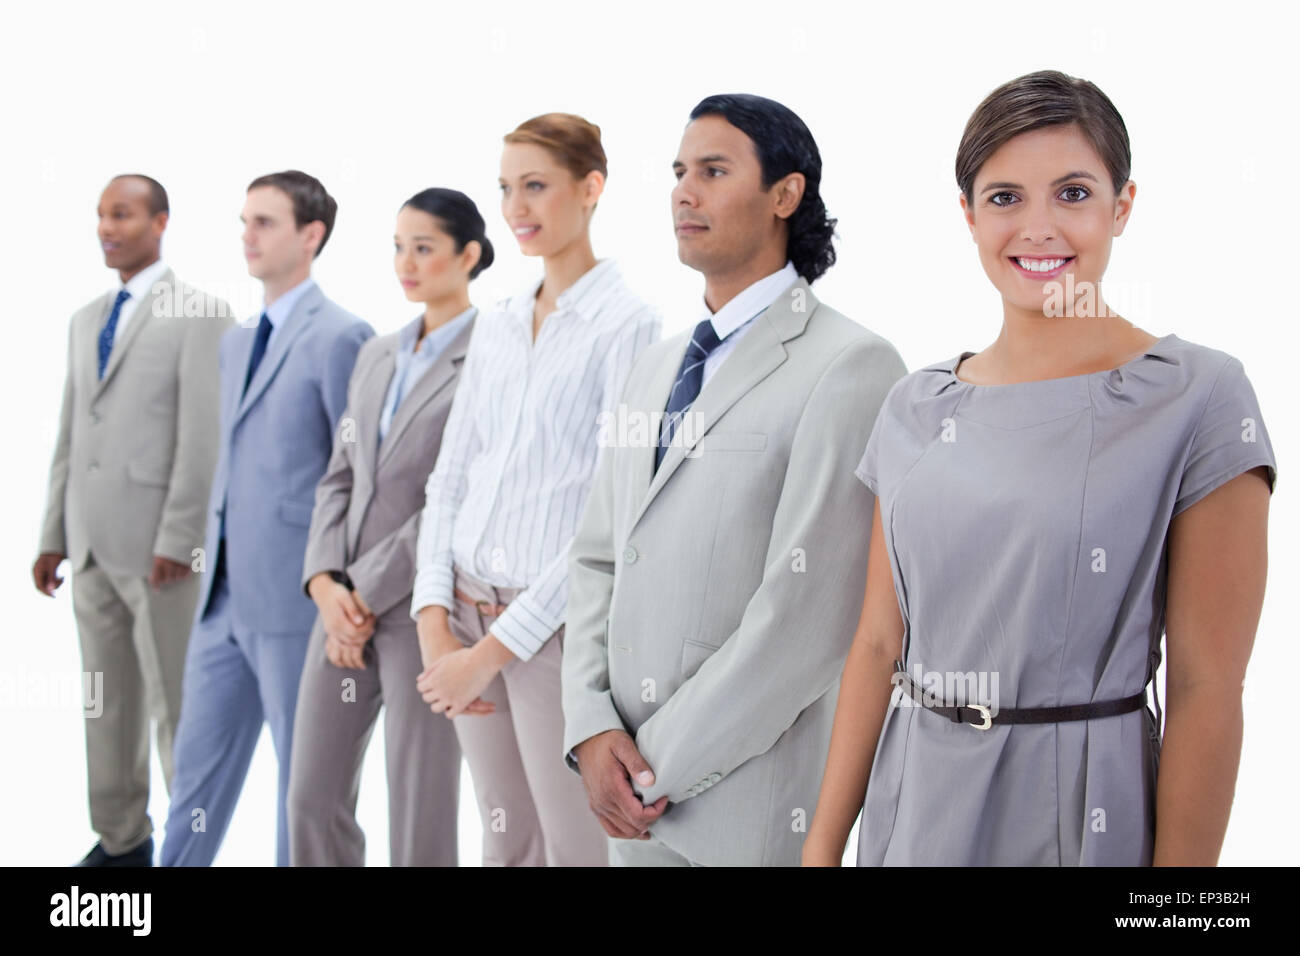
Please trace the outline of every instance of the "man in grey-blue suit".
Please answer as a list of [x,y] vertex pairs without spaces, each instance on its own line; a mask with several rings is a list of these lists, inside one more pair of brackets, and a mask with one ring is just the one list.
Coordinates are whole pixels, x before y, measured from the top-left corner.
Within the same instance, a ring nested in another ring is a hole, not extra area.
[[279,766],[276,865],[289,864],[286,800],[298,683],[317,609],[301,590],[300,579],[316,487],[331,454],[333,435],[345,406],[348,381],[360,346],[375,333],[369,325],[328,300],[310,276],[311,263],[328,239],[337,205],[317,179],[294,170],[261,177],[250,184],[242,216],[244,249],[251,274],[263,282],[266,303],[257,325],[232,328],[221,340],[220,452],[211,492],[204,554],[206,564],[184,672],[171,799],[161,865],[208,865],[213,861],[229,824],[264,720],[269,724]]

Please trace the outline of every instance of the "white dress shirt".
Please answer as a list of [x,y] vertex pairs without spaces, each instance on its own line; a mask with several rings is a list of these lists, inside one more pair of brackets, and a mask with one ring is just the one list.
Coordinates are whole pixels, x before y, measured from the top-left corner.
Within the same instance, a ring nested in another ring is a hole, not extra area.
[[534,343],[532,332],[537,282],[527,293],[512,297],[477,319],[434,470],[428,480],[419,536],[411,615],[415,619],[424,606],[454,607],[454,565],[496,587],[525,588],[491,626],[491,632],[518,658],[528,660],[565,621],[568,551],[588,496],[598,457],[601,412],[614,412],[634,359],[659,337],[661,317],[628,289],[614,260],[602,260],[558,297],[555,311],[546,317]]
[[[125,289],[130,297],[123,303],[113,334],[114,346],[120,340],[136,309],[150,292],[154,284],[159,281],[168,268],[163,260],[159,259],[123,284],[120,279],[117,286],[113,291],[114,300],[121,290]],[[111,303],[108,310],[105,314],[101,323],[101,329],[106,322],[111,311]]]
[[773,304],[777,298],[798,280],[799,276],[791,261],[787,260],[783,268],[753,283],[725,304],[715,313],[710,313],[706,301],[704,309],[697,322],[711,316],[714,333],[723,341],[705,360],[701,390],[739,341],[750,329],[755,318]]

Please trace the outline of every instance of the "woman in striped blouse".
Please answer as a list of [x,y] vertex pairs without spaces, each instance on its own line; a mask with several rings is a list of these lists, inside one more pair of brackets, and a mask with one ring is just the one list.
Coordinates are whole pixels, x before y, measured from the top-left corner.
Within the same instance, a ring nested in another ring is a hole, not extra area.
[[436,467],[428,479],[412,605],[424,668],[416,684],[432,710],[452,720],[471,771],[483,822],[483,862],[487,865],[606,865],[607,837],[589,810],[581,779],[563,764],[560,673],[569,550],[595,470],[601,413],[614,410],[635,357],[659,336],[660,316],[627,288],[614,261],[595,259],[588,228],[608,172],[598,127],[570,114],[547,114],[527,121],[506,136],[501,165],[502,213],[525,255],[543,257],[544,278],[480,319],[468,353]]

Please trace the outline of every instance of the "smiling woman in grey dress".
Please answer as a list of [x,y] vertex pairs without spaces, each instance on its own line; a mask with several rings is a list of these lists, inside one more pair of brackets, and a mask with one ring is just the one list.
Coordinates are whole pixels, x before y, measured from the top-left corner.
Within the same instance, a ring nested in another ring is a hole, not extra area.
[[[1122,232],[1133,206],[1127,134],[1115,107],[1093,85],[1052,71],[1016,79],[990,95],[969,121],[957,161],[962,206],[986,271],[1004,298],[1004,327],[992,346],[919,369],[898,382],[885,400],[857,473],[877,496],[863,614],[844,673],[820,800],[803,850],[806,865],[836,865],[859,807],[863,807],[858,865],[1130,865],[1215,863],[1226,827],[1241,741],[1241,687],[1264,594],[1267,504],[1276,476],[1275,460],[1254,391],[1238,359],[1169,334],[1156,338],[1109,312],[1099,287],[1113,238]],[[1168,718],[1162,746],[1159,710],[1144,706],[1168,627]]]

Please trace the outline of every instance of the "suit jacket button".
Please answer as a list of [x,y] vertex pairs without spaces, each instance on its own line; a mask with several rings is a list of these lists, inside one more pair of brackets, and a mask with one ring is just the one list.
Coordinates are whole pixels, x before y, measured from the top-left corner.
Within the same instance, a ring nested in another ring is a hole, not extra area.
[[100,415],[96,412],[91,412],[91,419],[93,424],[97,424],[101,423],[102,419]]
[[98,463],[93,461],[88,464],[87,470],[92,473],[97,471],[99,467]]
[[713,772],[709,778],[711,784],[716,783],[721,780],[721,774],[717,772]]
[[626,564],[634,564],[638,557],[638,554],[635,548],[629,545],[624,549],[623,556]]

